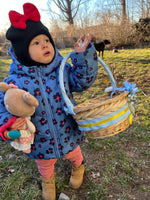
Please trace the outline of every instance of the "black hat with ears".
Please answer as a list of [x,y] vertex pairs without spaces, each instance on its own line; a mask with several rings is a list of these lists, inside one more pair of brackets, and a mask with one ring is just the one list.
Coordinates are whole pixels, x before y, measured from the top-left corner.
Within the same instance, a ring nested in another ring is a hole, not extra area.
[[54,42],[46,26],[43,25],[40,20],[40,15],[38,10],[33,4],[29,3],[25,3],[23,6],[24,11],[24,15],[20,14],[15,11],[10,11],[9,13],[9,17],[11,24],[10,28],[7,30],[6,34],[6,38],[11,41],[12,47],[15,54],[19,62],[24,65],[29,66],[30,66],[42,64],[46,65],[44,63],[40,63],[33,60],[31,58],[29,55],[29,45],[32,39],[38,35],[42,34],[46,35],[49,39],[55,50],[55,47]]

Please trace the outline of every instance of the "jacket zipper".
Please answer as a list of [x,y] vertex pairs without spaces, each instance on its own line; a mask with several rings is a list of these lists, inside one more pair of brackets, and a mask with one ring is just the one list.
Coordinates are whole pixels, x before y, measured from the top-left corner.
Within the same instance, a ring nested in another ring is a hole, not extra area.
[[54,138],[55,143],[54,146],[55,151],[57,159],[59,156],[60,158],[60,154],[56,147],[57,146],[58,148],[57,136],[56,138],[57,133],[54,126],[52,122],[53,121],[52,119],[52,115],[53,117],[51,109],[48,109],[52,106],[51,105],[49,106],[45,92],[45,89],[44,89],[42,80],[41,75],[41,71],[40,67],[37,67],[37,72],[39,79],[39,83],[42,89],[41,91],[44,97],[46,110],[48,114],[48,118],[51,118],[49,119],[48,120],[49,127],[51,127],[52,131],[51,133],[53,138]]

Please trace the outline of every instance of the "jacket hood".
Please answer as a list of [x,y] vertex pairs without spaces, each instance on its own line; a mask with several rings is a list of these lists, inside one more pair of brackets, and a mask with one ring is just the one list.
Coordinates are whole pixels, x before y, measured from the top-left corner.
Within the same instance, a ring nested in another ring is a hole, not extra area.
[[13,51],[12,47],[10,47],[9,52],[10,55],[12,59],[12,62],[10,66],[10,70],[9,73],[11,74],[26,75],[30,76],[34,76],[34,74],[37,70],[38,66],[40,69],[43,76],[47,75],[60,66],[60,64],[63,58],[58,51],[56,47],[55,48],[55,57],[52,62],[53,63],[51,63],[47,65],[43,65],[37,66],[36,65],[29,67],[31,66],[26,66],[21,64],[17,59]]

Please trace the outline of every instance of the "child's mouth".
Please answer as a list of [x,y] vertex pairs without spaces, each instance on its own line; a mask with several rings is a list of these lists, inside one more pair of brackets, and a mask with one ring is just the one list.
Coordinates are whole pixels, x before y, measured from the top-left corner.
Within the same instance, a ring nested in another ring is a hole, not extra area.
[[46,56],[50,55],[50,52],[48,51],[44,53],[44,56]]

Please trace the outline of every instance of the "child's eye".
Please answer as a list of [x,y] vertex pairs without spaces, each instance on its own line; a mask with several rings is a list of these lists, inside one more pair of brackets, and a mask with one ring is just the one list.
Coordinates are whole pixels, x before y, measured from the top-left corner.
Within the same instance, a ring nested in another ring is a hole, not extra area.
[[45,43],[48,43],[49,41],[49,39],[47,39],[46,38]]
[[38,45],[40,43],[36,41],[35,43],[34,41],[34,45]]

